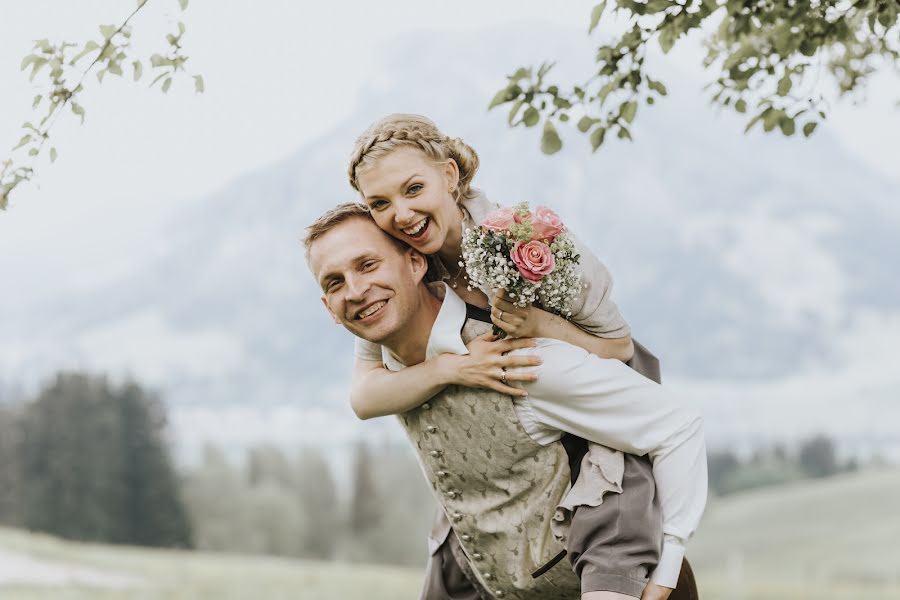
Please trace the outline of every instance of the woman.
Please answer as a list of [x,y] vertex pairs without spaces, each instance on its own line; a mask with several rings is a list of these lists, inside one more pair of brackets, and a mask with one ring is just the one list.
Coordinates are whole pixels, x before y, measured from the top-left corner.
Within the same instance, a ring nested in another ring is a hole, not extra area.
[[511,349],[532,346],[531,337],[548,337],[568,342],[600,356],[628,361],[635,352],[628,326],[609,296],[613,280],[604,265],[576,239],[584,288],[573,304],[571,321],[533,306],[521,308],[511,303],[503,291],[488,299],[487,290],[471,289],[460,261],[463,230],[476,226],[495,205],[470,185],[480,163],[476,152],[461,140],[443,135],[429,119],[417,115],[393,114],[375,123],[357,139],[350,161],[348,172],[350,183],[360,194],[380,228],[432,258],[433,269],[468,303],[490,309],[493,323],[513,337],[497,343],[492,336],[483,336],[468,344],[469,355],[441,355],[395,374],[382,367],[380,346],[357,339],[356,358],[352,378],[351,405],[360,419],[400,413],[420,405],[448,384],[487,388],[518,397],[526,392],[507,383],[534,378],[513,368],[537,365],[537,359],[524,355],[505,355]]

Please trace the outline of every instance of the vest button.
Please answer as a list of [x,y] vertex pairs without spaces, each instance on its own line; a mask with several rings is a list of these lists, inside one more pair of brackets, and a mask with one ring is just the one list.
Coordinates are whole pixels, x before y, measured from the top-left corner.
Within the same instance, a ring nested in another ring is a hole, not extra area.
[[449,491],[445,494],[451,499],[455,498],[460,495],[458,491]]
[[458,522],[458,521],[462,520],[463,516],[465,516],[460,513],[456,512],[457,513],[453,513],[452,518],[453,520]]
[[433,434],[437,432],[437,428],[434,426],[428,426],[426,429],[427,432],[431,434]]
[[494,595],[498,598],[503,598],[505,595],[503,591],[501,590],[495,590]]
[[430,410],[430,404],[426,402],[421,405],[421,408],[424,410]]
[[437,471],[436,475],[440,478],[444,478],[448,476],[449,475],[448,472],[444,471]]
[[442,456],[443,452],[439,450],[433,450],[429,452],[432,457],[438,457]]
[[460,536],[460,539],[465,542],[469,542],[473,540],[472,536],[471,536],[467,534],[464,534]]
[[472,558],[477,561],[479,561],[483,560],[483,556],[479,553],[475,552],[477,553],[473,553]]
[[490,581],[494,579],[494,576],[490,572],[484,574],[485,581],[486,580]]

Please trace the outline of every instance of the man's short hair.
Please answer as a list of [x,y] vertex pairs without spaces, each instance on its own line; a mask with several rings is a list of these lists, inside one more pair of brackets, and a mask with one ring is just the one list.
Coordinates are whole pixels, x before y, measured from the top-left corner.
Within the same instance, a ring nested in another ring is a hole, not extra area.
[[[306,233],[303,240],[307,262],[309,261],[310,249],[315,241],[342,223],[354,218],[362,218],[377,226],[367,206],[357,202],[347,202],[334,207],[322,215],[306,228]],[[409,250],[410,246],[379,229],[383,235],[387,236],[401,252]]]

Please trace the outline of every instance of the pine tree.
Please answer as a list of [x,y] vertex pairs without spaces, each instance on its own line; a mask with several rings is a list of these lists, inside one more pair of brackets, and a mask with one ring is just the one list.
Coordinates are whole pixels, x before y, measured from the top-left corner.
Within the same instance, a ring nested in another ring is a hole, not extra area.
[[364,442],[360,441],[355,448],[352,478],[352,489],[349,513],[349,527],[352,534],[364,535],[378,525],[382,510],[382,505],[375,479],[374,466],[369,453],[369,449]]
[[161,402],[133,382],[115,389],[105,377],[78,373],[61,373],[26,407],[23,420],[24,441],[21,452],[24,499],[24,523],[27,527],[73,539],[161,546],[191,546],[190,525],[178,494],[177,483],[163,435],[165,420]]
[[299,509],[309,516],[309,527],[302,541],[303,555],[311,558],[328,559],[333,558],[340,533],[337,493],[335,482],[328,464],[320,451],[314,448],[305,448],[299,453],[296,469],[297,473],[296,484],[299,501]]

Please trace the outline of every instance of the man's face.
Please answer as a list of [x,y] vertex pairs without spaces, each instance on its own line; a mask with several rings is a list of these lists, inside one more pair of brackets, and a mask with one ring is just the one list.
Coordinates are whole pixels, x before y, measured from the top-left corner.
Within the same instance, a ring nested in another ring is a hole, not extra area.
[[411,248],[403,250],[368,218],[354,217],[338,225],[314,241],[309,250],[309,265],[323,292],[322,300],[333,319],[355,335],[375,343],[380,343],[398,332],[408,323],[418,306],[418,286],[427,269],[426,259]]

